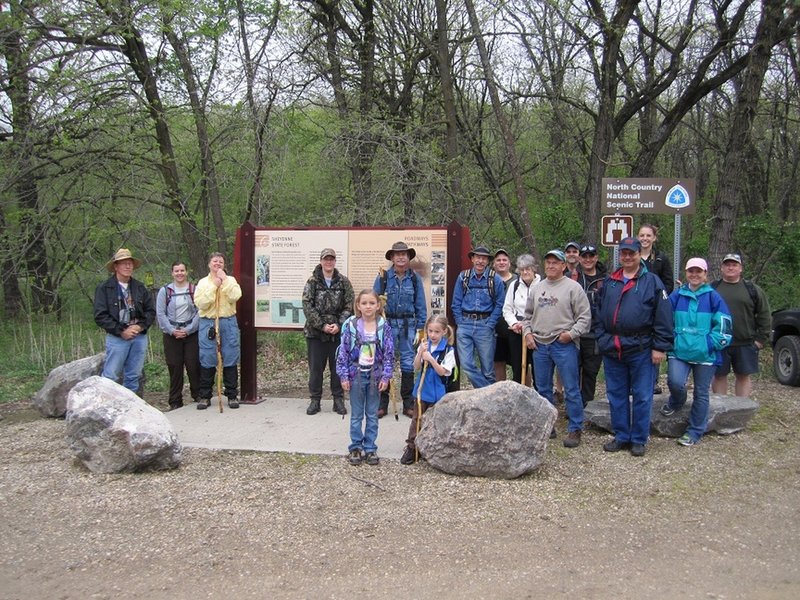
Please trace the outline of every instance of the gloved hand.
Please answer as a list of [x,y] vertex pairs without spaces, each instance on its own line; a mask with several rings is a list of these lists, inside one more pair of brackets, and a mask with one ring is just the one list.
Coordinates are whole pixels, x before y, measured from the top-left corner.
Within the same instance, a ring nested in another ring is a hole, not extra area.
[[414,345],[419,345],[424,339],[424,331],[423,329],[419,329],[416,331],[416,335],[414,341]]

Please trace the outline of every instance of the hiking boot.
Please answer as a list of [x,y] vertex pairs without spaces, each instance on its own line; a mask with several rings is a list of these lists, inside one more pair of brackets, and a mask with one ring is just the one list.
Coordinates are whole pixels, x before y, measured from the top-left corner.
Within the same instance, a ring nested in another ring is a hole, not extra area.
[[401,455],[400,463],[403,465],[409,465],[413,464],[417,462],[416,449],[407,445],[402,456]]
[[320,399],[312,399],[306,411],[306,415],[313,415],[319,413],[321,410],[320,403]]
[[669,405],[669,403],[666,403],[661,406],[659,413],[663,416],[668,417],[674,414],[675,414],[676,410]]
[[351,465],[356,466],[360,465],[363,459],[361,449],[354,449],[350,451],[348,456],[348,460]]
[[553,427],[550,433],[550,439],[556,439],[557,437],[557,433],[555,427]]
[[575,448],[579,446],[581,441],[581,433],[580,429],[575,431],[570,431],[567,435],[563,442],[564,447],[569,448]]
[[407,408],[403,410],[403,414],[408,417],[413,419],[414,413],[413,409]]
[[653,393],[654,395],[658,395],[662,394],[662,388],[658,386],[656,386],[655,388],[654,386]]
[[377,417],[380,419],[386,416],[387,412],[385,409],[381,408],[379,408],[377,412]]
[[228,398],[228,404],[229,408],[233,409],[237,409],[240,405],[237,398]]
[[631,455],[636,457],[640,457],[644,456],[646,449],[645,445],[641,444],[632,444],[630,450]]
[[333,408],[334,412],[340,415],[347,415],[347,410],[345,406],[343,398],[334,398],[333,403]]
[[607,452],[617,452],[626,449],[630,449],[630,443],[626,442],[620,442],[615,439],[609,442],[608,442],[603,445],[603,450]]
[[364,460],[369,466],[374,466],[379,464],[379,458],[375,452],[367,452],[365,456]]
[[183,403],[182,402],[180,403],[170,403],[169,406],[170,411],[175,410],[176,410],[183,407]]
[[700,440],[695,440],[685,433],[681,437],[677,439],[677,443],[683,446],[690,447],[696,445]]
[[207,409],[210,405],[210,399],[204,399],[200,398],[197,404],[197,409],[199,410],[203,410]]

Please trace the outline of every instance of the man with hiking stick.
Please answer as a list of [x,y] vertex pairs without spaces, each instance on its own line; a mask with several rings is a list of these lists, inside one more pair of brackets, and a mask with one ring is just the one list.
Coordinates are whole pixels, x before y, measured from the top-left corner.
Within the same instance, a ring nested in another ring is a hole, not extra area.
[[[235,278],[225,273],[225,259],[221,253],[213,253],[209,260],[209,275],[199,281],[195,293],[195,303],[200,313],[199,343],[200,347],[200,387],[197,408],[203,410],[209,407],[214,379],[221,374],[224,391],[230,409],[238,408],[238,364],[240,356],[240,339],[236,313],[236,303],[242,295],[241,289]],[[218,381],[218,394],[220,401],[220,412],[222,409],[220,390],[221,386]]]

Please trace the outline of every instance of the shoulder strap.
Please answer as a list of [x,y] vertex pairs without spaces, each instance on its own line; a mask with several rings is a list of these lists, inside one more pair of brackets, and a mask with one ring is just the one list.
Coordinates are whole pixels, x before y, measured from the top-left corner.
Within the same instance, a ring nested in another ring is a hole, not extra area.
[[520,279],[518,278],[516,278],[513,289],[512,298],[515,297],[516,294],[518,290],[520,283]]
[[[164,287],[166,291],[166,299],[165,306],[168,306],[171,300],[175,293],[174,289],[170,285],[166,285],[162,287]],[[189,283],[188,290],[189,295],[194,303],[194,297],[195,287],[193,283]]]
[[[746,279],[741,279],[754,305],[755,312],[759,312],[761,307],[760,306],[760,298],[757,292],[755,285],[750,280]],[[722,281],[723,280],[719,279],[711,282],[711,287],[716,290]]]
[[754,309],[757,314],[760,310],[760,299],[754,284],[749,280],[743,278],[743,282],[754,305]]

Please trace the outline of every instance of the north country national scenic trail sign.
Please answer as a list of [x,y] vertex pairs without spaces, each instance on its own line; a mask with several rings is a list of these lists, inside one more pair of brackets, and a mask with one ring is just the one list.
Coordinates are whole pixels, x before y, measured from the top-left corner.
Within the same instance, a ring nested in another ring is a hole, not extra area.
[[696,210],[695,193],[695,183],[693,179],[633,178],[603,178],[601,190],[601,214],[640,214],[644,213],[667,214],[694,214]]

